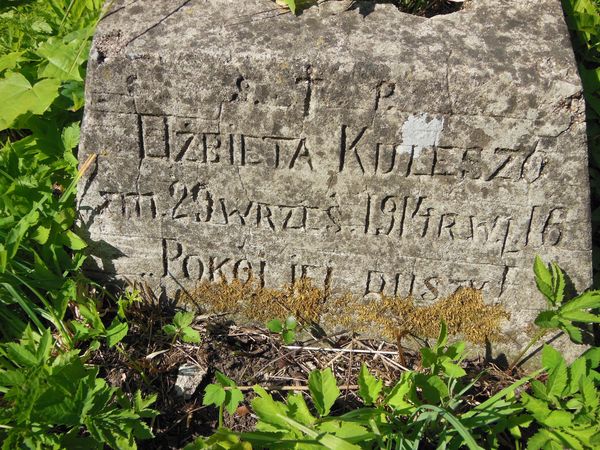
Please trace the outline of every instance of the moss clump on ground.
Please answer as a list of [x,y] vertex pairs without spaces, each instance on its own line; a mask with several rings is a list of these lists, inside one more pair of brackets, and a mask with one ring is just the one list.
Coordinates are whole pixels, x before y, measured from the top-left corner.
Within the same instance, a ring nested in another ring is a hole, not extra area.
[[392,339],[397,339],[409,334],[421,337],[436,337],[439,330],[440,319],[445,321],[451,334],[459,336],[473,343],[483,343],[487,340],[496,341],[501,340],[500,326],[511,317],[501,305],[486,305],[480,290],[469,288],[461,288],[451,295],[427,306],[417,306],[412,298],[382,296],[374,300],[367,300],[348,294],[332,296],[315,287],[310,279],[304,278],[295,283],[287,285],[280,289],[263,288],[253,281],[243,283],[239,281],[213,283],[203,282],[193,291],[182,298],[183,303],[191,303],[215,313],[229,313],[262,323],[274,318],[284,318],[292,314],[306,324],[312,323],[337,328],[341,326],[354,331],[380,335]]

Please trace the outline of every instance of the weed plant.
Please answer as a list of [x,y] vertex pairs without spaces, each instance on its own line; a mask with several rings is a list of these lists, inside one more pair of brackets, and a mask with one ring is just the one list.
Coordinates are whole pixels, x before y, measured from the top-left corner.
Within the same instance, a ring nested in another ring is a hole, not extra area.
[[153,436],[141,418],[157,414],[148,408],[154,398],[143,399],[139,393],[132,400],[97,376],[100,370],[85,364],[86,353],[102,345],[116,346],[126,334],[128,326],[118,314],[108,326],[102,321],[95,300],[84,295],[87,285],[80,272],[86,244],[74,231],[75,212],[74,203],[76,183],[87,164],[78,171],[78,162],[73,153],[79,143],[79,127],[84,99],[85,65],[95,27],[101,15],[103,0],[49,0],[41,1],[11,0],[0,5],[0,179],[0,441],[2,449],[33,448],[136,448],[136,440]]

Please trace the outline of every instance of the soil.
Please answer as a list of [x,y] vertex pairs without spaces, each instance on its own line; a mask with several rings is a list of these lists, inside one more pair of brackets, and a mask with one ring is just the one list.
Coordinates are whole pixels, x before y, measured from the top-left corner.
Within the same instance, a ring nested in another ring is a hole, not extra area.
[[[308,395],[308,375],[312,370],[332,367],[342,392],[331,413],[338,414],[354,409],[362,404],[357,394],[357,378],[362,362],[387,385],[393,384],[405,370],[420,370],[420,358],[415,353],[386,342],[362,339],[353,333],[341,333],[316,339],[305,333],[299,333],[300,340],[293,345],[310,348],[299,349],[284,345],[280,336],[260,327],[239,326],[224,315],[199,315],[192,325],[202,336],[201,344],[196,345],[174,342],[161,331],[163,325],[170,323],[175,312],[172,304],[165,304],[146,290],[140,302],[128,309],[129,334],[117,347],[110,349],[102,347],[89,362],[101,367],[101,375],[112,385],[132,394],[141,389],[144,395],[157,394],[158,398],[153,407],[161,413],[152,422],[155,439],[141,442],[140,447],[146,449],[180,449],[199,435],[208,436],[217,429],[217,409],[213,406],[203,406],[202,399],[205,386],[215,381],[214,372],[220,371],[235,381],[245,393],[245,401],[232,416],[225,413],[225,426],[236,431],[251,431],[256,421],[250,405],[253,396],[251,386],[259,384],[269,390],[274,397],[281,399],[289,390],[297,390]],[[466,363],[465,368],[469,374],[474,376],[485,368],[486,372],[478,381],[466,403],[476,405],[515,380],[489,362],[478,359]],[[175,394],[174,389],[179,369],[184,364],[207,369],[207,373],[191,397],[187,400]]]

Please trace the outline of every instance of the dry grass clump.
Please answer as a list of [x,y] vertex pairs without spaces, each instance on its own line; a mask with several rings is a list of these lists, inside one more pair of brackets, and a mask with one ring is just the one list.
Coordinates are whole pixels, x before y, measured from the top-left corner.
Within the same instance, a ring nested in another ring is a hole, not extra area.
[[267,289],[252,280],[245,283],[238,281],[213,283],[203,282],[183,299],[215,313],[230,313],[262,323],[274,318],[284,318],[292,314],[306,324],[313,323],[322,325],[326,328],[345,328],[354,331],[385,336],[390,339],[397,339],[409,334],[424,338],[437,336],[441,319],[445,321],[450,333],[474,343],[483,343],[487,340],[496,341],[501,340],[500,327],[510,316],[501,305],[485,305],[481,291],[470,288],[461,288],[451,295],[427,306],[417,306],[412,298],[390,297],[382,296],[372,301],[347,294],[332,297],[313,285],[311,279],[303,278],[293,284],[286,285],[281,289]]

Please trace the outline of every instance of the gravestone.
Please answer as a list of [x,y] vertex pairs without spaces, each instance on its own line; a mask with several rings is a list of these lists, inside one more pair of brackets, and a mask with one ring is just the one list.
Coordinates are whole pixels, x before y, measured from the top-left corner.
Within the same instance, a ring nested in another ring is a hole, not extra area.
[[268,0],[129,0],[116,2],[97,28],[88,69],[81,160],[97,154],[93,167],[80,182],[79,205],[82,226],[88,232],[98,273],[143,280],[168,296],[204,281],[258,279],[266,287],[278,287],[307,276],[328,292],[349,292],[369,299],[375,295],[412,296],[417,304],[428,305],[464,286],[482,290],[486,303],[503,305],[512,316],[504,331],[509,338],[507,349],[526,341],[533,317],[545,304],[534,285],[532,266],[535,255],[560,263],[580,291],[591,283],[591,248],[585,117],[580,82],[559,0],[490,0],[469,2],[463,11],[427,19],[401,13],[392,5],[330,1],[304,11],[299,17],[284,13]]

